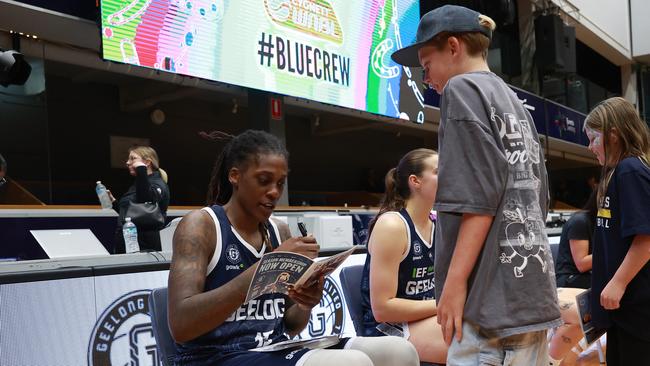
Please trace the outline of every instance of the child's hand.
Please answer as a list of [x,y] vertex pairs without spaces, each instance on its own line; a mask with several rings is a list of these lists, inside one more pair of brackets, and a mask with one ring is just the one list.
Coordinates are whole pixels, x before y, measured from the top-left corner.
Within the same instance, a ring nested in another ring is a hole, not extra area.
[[608,310],[614,310],[620,308],[620,301],[627,287],[612,279],[606,286],[601,293],[600,298],[600,302],[603,307]]
[[467,297],[467,284],[456,284],[446,283],[441,296],[440,300],[437,304],[437,321],[441,326],[444,340],[447,345],[451,345],[452,340],[455,332],[457,341],[460,342],[462,339],[462,326],[464,307]]

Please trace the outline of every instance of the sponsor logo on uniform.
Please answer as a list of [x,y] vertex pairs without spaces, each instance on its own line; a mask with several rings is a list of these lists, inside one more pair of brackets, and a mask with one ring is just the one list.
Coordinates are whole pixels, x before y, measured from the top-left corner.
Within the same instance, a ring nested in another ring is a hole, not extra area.
[[244,268],[243,262],[238,265],[226,265],[225,267],[226,271],[233,270],[243,270]]
[[120,297],[107,307],[99,317],[95,325],[89,341],[87,354],[89,366],[132,365],[142,366],[147,365],[157,366],[162,365],[159,361],[149,313],[148,298],[151,290],[136,290]]
[[229,244],[226,249],[226,257],[229,262],[233,264],[238,264],[241,260],[241,255],[239,251],[239,250],[235,244]]
[[292,351],[285,356],[285,359],[290,360],[294,358],[295,354],[301,352],[302,350],[303,349],[299,349]]
[[422,250],[421,243],[419,241],[415,241],[414,246],[414,254],[419,256],[420,254],[421,256]]

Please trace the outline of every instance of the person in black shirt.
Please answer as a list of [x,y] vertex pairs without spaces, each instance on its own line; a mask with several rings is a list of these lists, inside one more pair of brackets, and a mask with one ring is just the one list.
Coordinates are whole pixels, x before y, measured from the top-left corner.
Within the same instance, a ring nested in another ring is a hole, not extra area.
[[585,131],[590,140],[589,148],[597,157],[603,168],[602,177],[598,192],[598,211],[593,244],[593,263],[591,296],[592,320],[596,327],[607,329],[607,365],[650,365],[650,132],[633,105],[624,99],[616,97],[603,101],[590,112],[585,121]]
[[580,288],[586,289],[591,287],[592,249],[591,241],[596,219],[596,192],[592,192],[583,209],[573,214],[569,220],[563,226],[559,245],[557,261],[555,263],[557,287]]
[[[170,193],[167,184],[167,173],[159,167],[159,159],[155,150],[147,146],[135,146],[129,149],[129,155],[126,165],[131,176],[136,177],[135,181],[123,196],[117,201],[109,191],[110,198],[113,202],[113,208],[119,215],[114,240],[114,253],[125,253],[125,245],[122,233],[122,226],[125,221],[125,215],[130,202],[144,203],[149,202],[158,202],[161,211],[165,217],[170,199]],[[151,230],[138,228],[138,242],[141,250],[148,250],[161,251],[161,245],[159,232],[160,228]]]

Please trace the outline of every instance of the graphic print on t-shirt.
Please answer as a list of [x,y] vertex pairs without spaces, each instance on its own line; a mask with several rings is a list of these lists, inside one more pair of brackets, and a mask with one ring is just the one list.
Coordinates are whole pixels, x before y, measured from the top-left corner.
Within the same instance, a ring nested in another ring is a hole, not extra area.
[[544,222],[539,200],[538,191],[541,185],[541,181],[532,166],[540,163],[540,145],[533,137],[530,122],[525,119],[518,119],[514,113],[503,113],[503,118],[496,113],[496,109],[491,107],[491,120],[499,126],[499,134],[505,149],[506,159],[508,163],[509,175],[504,199],[503,218],[499,232],[500,254],[499,261],[505,265],[511,265],[515,278],[521,278],[525,276],[524,270],[529,266],[529,260],[537,260],[544,274],[547,270],[544,234]]
[[610,196],[606,196],[600,201],[602,201],[599,207],[597,214],[597,227],[602,227],[606,229],[610,228],[609,222],[612,217],[610,207]]

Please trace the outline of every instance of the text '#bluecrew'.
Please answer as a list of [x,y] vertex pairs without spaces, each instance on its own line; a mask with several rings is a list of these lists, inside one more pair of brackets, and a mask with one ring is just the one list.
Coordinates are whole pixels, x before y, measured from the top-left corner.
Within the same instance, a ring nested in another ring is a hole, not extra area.
[[350,86],[350,58],[287,39],[269,34],[263,32],[258,43],[258,53],[260,65],[270,67],[274,67],[281,71],[325,81],[344,86]]

